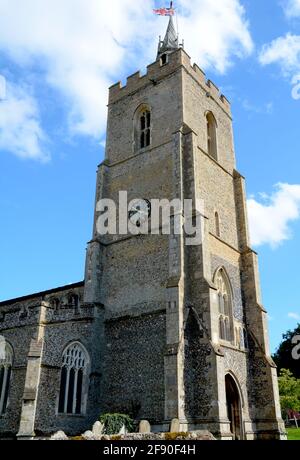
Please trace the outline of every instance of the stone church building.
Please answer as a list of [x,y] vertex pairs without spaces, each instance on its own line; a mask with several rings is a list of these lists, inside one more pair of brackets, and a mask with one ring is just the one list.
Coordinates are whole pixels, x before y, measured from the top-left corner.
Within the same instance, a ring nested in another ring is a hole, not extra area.
[[[127,191],[129,200],[140,198],[146,201],[153,199],[200,199],[204,202],[202,242],[197,245],[187,245],[184,230],[178,234],[98,235],[96,222],[100,214],[96,205],[92,240],[88,243],[84,281],[70,285],[0,303],[0,435],[23,438],[46,435],[62,430],[71,435],[90,429],[101,413],[118,412],[129,414],[136,420],[148,419],[153,431],[168,431],[171,419],[179,418],[182,430],[207,429],[220,439],[285,439],[285,431],[280,409],[276,368],[270,356],[267,327],[267,314],[261,302],[257,255],[250,247],[244,178],[236,169],[230,104],[196,64],[192,65],[189,56],[179,43],[171,16],[165,38],[159,45],[157,58],[142,77],[139,72],[128,77],[126,85],[115,84],[109,90],[106,156],[97,171],[96,202],[105,197],[118,202],[119,191]],[[179,218],[184,221],[183,208]]]

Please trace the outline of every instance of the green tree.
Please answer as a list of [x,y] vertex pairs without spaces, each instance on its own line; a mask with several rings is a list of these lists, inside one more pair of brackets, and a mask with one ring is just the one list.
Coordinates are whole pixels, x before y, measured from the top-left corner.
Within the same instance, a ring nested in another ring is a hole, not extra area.
[[281,369],[289,369],[295,377],[300,378],[300,359],[297,360],[293,358],[292,352],[295,346],[295,345],[292,341],[295,336],[300,336],[300,325],[299,323],[295,330],[292,331],[290,330],[283,334],[283,339],[277,350],[273,356],[273,358],[278,368],[279,373]]
[[279,384],[279,388],[281,407],[284,414],[286,414],[287,409],[291,409],[296,411],[300,411],[300,379],[296,379],[291,372],[287,369],[283,369],[280,371],[280,375],[278,379]]

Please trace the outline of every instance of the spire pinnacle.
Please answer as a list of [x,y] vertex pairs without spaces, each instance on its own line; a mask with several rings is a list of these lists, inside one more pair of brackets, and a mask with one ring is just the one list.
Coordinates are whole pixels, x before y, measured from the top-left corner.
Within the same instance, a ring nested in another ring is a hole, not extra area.
[[175,29],[173,18],[172,14],[169,19],[169,22],[165,37],[163,41],[159,41],[157,58],[160,58],[162,54],[168,54],[174,51],[179,48],[178,35]]

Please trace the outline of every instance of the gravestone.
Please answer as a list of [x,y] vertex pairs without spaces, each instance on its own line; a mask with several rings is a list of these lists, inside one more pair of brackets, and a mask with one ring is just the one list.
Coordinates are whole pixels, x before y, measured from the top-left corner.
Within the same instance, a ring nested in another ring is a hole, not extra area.
[[104,429],[104,424],[103,424],[99,421],[97,421],[93,426],[92,431],[94,436],[97,437],[101,437],[103,433]]
[[151,427],[150,423],[146,420],[142,420],[141,422],[140,420],[139,429],[139,433],[151,433]]
[[68,438],[66,434],[62,431],[60,431],[56,432],[56,433],[52,435],[50,439],[53,440],[68,440]]
[[177,433],[181,431],[180,423],[178,419],[177,420],[176,418],[171,421],[170,432],[173,433]]

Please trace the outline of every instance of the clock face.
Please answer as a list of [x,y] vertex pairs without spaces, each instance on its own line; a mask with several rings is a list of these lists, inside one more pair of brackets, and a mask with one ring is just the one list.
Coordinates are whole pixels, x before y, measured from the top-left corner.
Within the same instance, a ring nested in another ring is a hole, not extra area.
[[131,203],[131,207],[129,211],[128,216],[129,219],[132,224],[138,227],[140,227],[146,222],[147,222],[151,214],[151,204],[149,200],[145,199],[136,199]]

